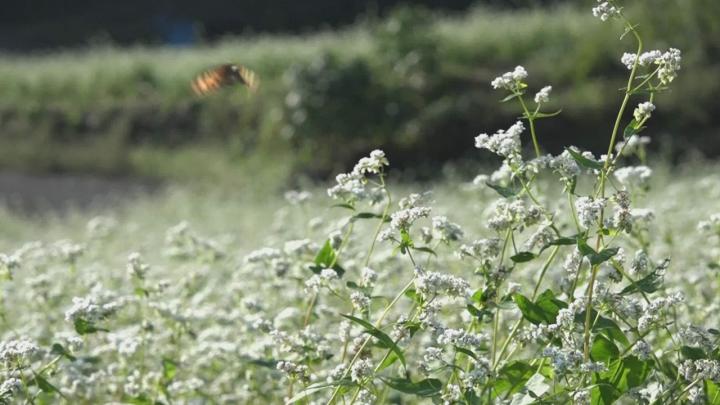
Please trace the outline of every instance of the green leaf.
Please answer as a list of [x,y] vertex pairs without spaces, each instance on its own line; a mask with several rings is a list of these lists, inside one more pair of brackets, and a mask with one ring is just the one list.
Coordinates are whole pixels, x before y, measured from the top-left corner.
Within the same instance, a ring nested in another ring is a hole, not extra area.
[[580,166],[590,169],[601,169],[604,167],[604,163],[594,160],[590,159],[584,156],[579,152],[571,148],[566,148],[567,151]]
[[501,100],[500,99],[500,103],[504,103],[514,99],[514,98],[518,97],[518,95],[514,93],[507,96]]
[[554,293],[550,289],[546,289],[543,293],[539,295],[535,302],[537,306],[541,308],[546,315],[546,316],[550,321],[550,323],[554,323],[560,310],[568,307],[567,303],[555,298]]
[[593,361],[598,361],[607,363],[619,357],[619,350],[615,344],[607,338],[602,335],[597,335],[595,338],[591,348],[591,357]]
[[634,118],[625,128],[623,131],[623,135],[624,139],[626,139],[637,133],[641,132],[645,127],[639,127],[638,124],[639,124]]
[[562,109],[561,109],[551,113],[545,113],[539,112],[535,114],[534,113],[534,118],[537,119],[547,118],[552,117],[559,115],[562,111]]
[[76,331],[79,335],[83,335],[90,334],[98,332],[109,332],[109,329],[102,328],[97,326],[93,323],[81,318],[74,319],[74,327]]
[[497,192],[502,196],[506,198],[510,198],[513,197],[519,193],[521,189],[517,187],[506,187],[490,183],[491,182],[486,182],[486,185],[491,188]]
[[401,378],[381,377],[381,380],[387,384],[390,387],[396,390],[404,393],[411,394],[422,397],[431,397],[439,395],[443,385],[441,381],[437,379],[425,379],[417,382],[413,382],[409,379]]
[[173,379],[177,372],[177,364],[174,360],[167,358],[163,358],[162,361],[163,371],[163,375],[164,379],[168,382]]
[[631,294],[640,291],[647,293],[652,293],[656,291],[661,287],[664,279],[663,273],[657,270],[655,270],[646,276],[641,279],[636,281],[622,290],[619,294]]
[[461,353],[462,353],[476,360],[478,360],[478,358],[476,354],[472,351],[468,349],[463,348],[458,346],[454,346],[455,351]]
[[520,252],[514,255],[510,258],[513,262],[517,263],[521,263],[530,261],[537,257],[534,253],[525,251],[526,252]]
[[707,405],[720,405],[720,387],[715,383],[710,380],[705,380],[705,389],[707,401]]
[[60,391],[53,385],[45,379],[42,375],[38,374],[34,374],[33,382],[45,393],[60,393]]
[[383,216],[382,215],[368,212],[363,212],[357,214],[350,218],[351,223],[360,219],[383,218]]
[[354,211],[355,209],[352,205],[344,203],[340,204],[335,204],[330,207],[337,208],[345,208]]
[[535,372],[535,368],[525,362],[519,361],[513,361],[502,368],[499,372],[494,387],[498,394],[504,394],[511,395],[520,391],[525,385],[528,380],[532,377]]
[[153,401],[150,397],[145,394],[140,394],[136,396],[132,396],[126,395],[122,398],[123,403],[137,405],[155,405],[160,403]]
[[706,359],[708,357],[704,350],[700,348],[693,347],[687,346],[682,346],[680,350],[681,354],[687,359],[692,360]]
[[314,260],[314,263],[319,266],[324,266],[324,268],[327,268],[334,264],[336,257],[336,253],[332,247],[329,238],[318,252]]
[[555,318],[550,319],[550,314],[526,297],[520,294],[514,294],[513,299],[522,313],[524,318],[534,324],[539,324],[544,323],[549,324],[554,322]]
[[368,322],[353,316],[344,314],[340,315],[364,327],[365,328],[365,332],[375,337],[383,344],[393,352],[395,353],[403,365],[404,368],[406,368],[406,364],[404,355],[402,351],[390,337],[386,334]]
[[391,351],[385,358],[381,364],[379,365],[377,370],[378,372],[385,369],[385,368],[389,367],[396,362],[399,358],[396,354],[396,353]]
[[75,361],[77,358],[74,356],[68,351],[60,344],[55,342],[52,346],[51,351],[52,354],[59,355],[66,357],[67,359],[71,361]]
[[591,254],[589,257],[588,255],[591,265],[598,265],[608,260],[617,254],[620,248],[615,247],[613,248],[608,248],[604,249],[596,254]]
[[437,257],[437,255],[435,251],[428,247],[410,247],[414,250],[423,252],[428,253],[436,257]]
[[[592,328],[592,332],[605,334],[612,341],[620,343],[624,345],[628,345],[629,341],[620,328],[613,320],[606,318],[602,316],[598,316],[598,312],[593,309],[591,311],[591,318],[594,322]],[[575,322],[584,325],[585,321],[586,312],[583,311],[575,316]]]
[[620,360],[616,360],[611,363],[606,372],[595,374],[593,380],[597,384],[592,391],[592,404],[611,404],[617,400],[623,394],[634,388],[642,385],[645,381],[651,370],[650,362],[642,361],[633,356],[629,356]]
[[294,403],[311,395],[322,390],[330,388],[339,386],[348,387],[356,385],[349,378],[345,378],[340,380],[334,381],[327,383],[324,382],[310,385],[300,392],[291,398],[286,400],[284,404],[290,404]]

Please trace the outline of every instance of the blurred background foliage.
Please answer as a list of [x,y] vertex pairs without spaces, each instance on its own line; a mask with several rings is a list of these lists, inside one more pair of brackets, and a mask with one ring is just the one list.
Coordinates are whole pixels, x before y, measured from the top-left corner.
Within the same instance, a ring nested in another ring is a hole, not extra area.
[[[545,85],[554,85],[549,110],[563,109],[558,118],[539,122],[539,140],[546,151],[556,153],[569,143],[600,152],[607,140],[626,75],[617,46],[619,25],[601,23],[590,15],[591,2],[511,2],[429,1],[411,5],[384,4],[368,7],[366,2],[315,1],[254,3],[238,10],[237,2],[219,2],[194,18],[188,1],[174,3],[173,14],[158,23],[157,17],[125,23],[124,1],[99,9],[116,15],[111,24],[87,2],[87,12],[72,14],[78,23],[57,21],[48,2],[47,18],[36,18],[23,30],[2,20],[1,36],[0,75],[0,168],[40,172],[85,172],[183,178],[227,176],[228,172],[262,169],[274,164],[277,176],[301,173],[321,178],[346,168],[356,159],[374,147],[386,150],[394,166],[409,169],[424,176],[446,162],[489,158],[473,148],[473,136],[507,127],[519,116],[515,105],[498,104],[503,95],[490,89],[491,78],[522,63],[530,73],[531,95]],[[647,40],[646,49],[676,47],[684,51],[683,69],[672,92],[657,97],[658,108],[648,132],[655,148],[675,157],[696,149],[710,157],[720,155],[720,116],[715,98],[720,91],[720,3],[716,0],[657,0],[628,3],[627,10]],[[261,92],[253,96],[236,89],[199,100],[190,93],[189,80],[208,66],[229,61],[242,63],[254,69],[262,78]],[[171,27],[168,39],[149,27],[166,21],[192,21],[192,31],[187,38]],[[105,36],[88,44],[95,26],[104,28]],[[158,2],[147,16],[159,16],[168,6]],[[168,42],[190,40],[190,46],[167,46]],[[632,51],[633,42],[626,38],[627,51]]]

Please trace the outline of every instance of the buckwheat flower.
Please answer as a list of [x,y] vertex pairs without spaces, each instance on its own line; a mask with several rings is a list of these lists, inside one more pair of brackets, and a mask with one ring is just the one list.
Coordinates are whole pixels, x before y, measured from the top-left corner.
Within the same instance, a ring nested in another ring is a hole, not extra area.
[[530,237],[525,243],[524,246],[525,250],[531,250],[537,247],[541,247],[545,246],[552,241],[556,237],[552,229],[552,222],[543,222],[538,228]]
[[650,102],[644,102],[639,104],[636,108],[633,113],[634,117],[637,122],[641,122],[650,118],[652,113],[656,108],[654,104]]
[[391,220],[390,225],[392,229],[400,231],[407,231],[417,219],[428,217],[432,209],[428,207],[414,207],[401,210],[391,214]]
[[583,363],[580,367],[580,371],[586,373],[597,373],[607,371],[607,366],[602,362],[585,362],[587,363]]
[[461,245],[459,250],[460,256],[469,256],[474,257],[484,262],[489,262],[499,255],[501,248],[501,240],[497,238],[492,238],[490,239],[481,239],[473,241],[470,245]]
[[361,281],[361,286],[369,288],[373,287],[378,278],[378,274],[370,268],[364,267],[361,271],[362,280]]
[[266,247],[256,250],[245,256],[244,261],[247,263],[253,263],[267,261],[279,258],[283,255],[279,249],[271,248]]
[[7,363],[17,363],[27,359],[40,350],[34,342],[24,338],[22,339],[9,340],[0,342],[0,362]]
[[681,63],[682,59],[680,50],[673,48],[671,48],[666,52],[654,63],[659,64],[658,77],[663,84],[668,84],[673,81],[681,67]]
[[294,256],[313,255],[318,250],[318,246],[314,242],[309,239],[300,239],[298,240],[291,240],[284,243],[283,250],[286,254]]
[[438,345],[453,345],[468,348],[476,348],[486,341],[487,337],[483,335],[470,332],[460,329],[454,329],[448,328],[443,330],[441,334],[436,339]]
[[649,181],[653,170],[646,166],[630,166],[617,169],[614,173],[614,175],[619,182],[626,187],[633,188],[642,188],[647,187]]
[[520,66],[516,66],[514,70],[510,72],[507,72],[502,75],[497,77],[491,81],[491,86],[495,89],[503,89],[507,90],[512,91],[519,89],[521,81],[527,77],[527,72],[524,67]]
[[[510,166],[507,160],[504,160],[499,168],[491,174],[489,179],[492,184],[505,185],[509,185],[514,175],[513,170]],[[487,180],[482,183],[484,184],[488,181]]]
[[651,225],[655,218],[654,210],[647,208],[634,208],[630,210],[630,214],[632,219],[633,226],[643,229],[646,229],[650,225]]
[[93,296],[88,296],[86,297],[75,297],[72,299],[73,305],[65,313],[65,317],[66,321],[73,322],[80,319],[90,322],[96,322],[103,319],[117,311],[122,303],[113,301],[102,304]]
[[589,390],[578,390],[580,391],[575,391],[573,394],[573,404],[576,405],[589,405],[591,402],[591,395]]
[[326,268],[321,270],[320,276],[325,282],[329,282],[333,280],[337,280],[339,278],[338,274],[334,269]]
[[550,163],[550,167],[560,175],[566,181],[571,179],[581,174],[581,169],[570,153],[566,150],[556,157],[553,158]]
[[423,243],[428,244],[433,240],[433,232],[431,228],[427,227],[422,227],[420,231]]
[[641,54],[637,63],[641,66],[649,66],[659,61],[662,57],[662,52],[658,50],[651,50],[653,51],[648,51]]
[[620,15],[620,9],[616,7],[609,2],[605,1],[606,2],[599,2],[600,4],[592,9],[593,16],[600,18],[602,21],[606,21],[611,17]]
[[715,360],[700,359],[696,360],[687,360],[679,366],[678,371],[685,379],[685,380],[690,382],[698,379],[703,380],[712,380],[717,382],[720,378],[720,363]]
[[299,190],[290,190],[286,192],[285,191],[284,196],[285,200],[289,202],[292,205],[299,205],[308,201],[312,198],[312,193],[303,190],[297,191]]
[[545,86],[537,93],[536,94],[534,98],[535,103],[539,104],[541,103],[545,103],[549,102],[549,97],[552,90],[552,86]]
[[357,398],[355,402],[359,405],[372,405],[376,403],[377,402],[377,398],[373,393],[366,389],[363,389],[359,391]]
[[631,352],[641,360],[645,360],[649,359],[652,353],[652,349],[650,345],[644,341],[640,340],[634,345]]
[[679,333],[680,337],[686,342],[688,346],[702,347],[712,352],[715,339],[713,335],[710,332],[703,328],[691,325],[687,327],[680,330]]
[[720,234],[720,213],[716,213],[711,215],[708,220],[700,221],[697,226],[697,230],[708,233]]
[[85,251],[85,245],[73,243],[68,240],[62,240],[55,243],[53,247],[54,253],[64,261],[71,264],[75,263],[79,257],[83,255]]
[[630,273],[633,275],[643,274],[647,272],[650,266],[650,259],[647,254],[644,250],[637,250],[631,263],[630,269]]
[[452,241],[460,240],[463,236],[463,232],[459,225],[455,223],[450,222],[445,216],[437,216],[432,218],[432,222],[433,232],[434,237],[444,242],[448,243]]
[[591,228],[598,219],[606,204],[607,199],[598,199],[596,200],[591,197],[579,197],[575,202],[576,211],[581,225],[586,228]]
[[371,152],[369,157],[364,157],[360,159],[353,169],[353,173],[360,175],[371,174],[376,174],[380,172],[384,166],[388,166],[389,164],[384,152],[381,150],[375,150]]
[[141,255],[137,252],[132,252],[128,257],[127,271],[130,276],[135,277],[141,280],[145,278],[146,274],[150,267],[142,261]]
[[472,362],[472,369],[468,372],[461,372],[461,377],[464,387],[477,387],[487,382],[488,377],[492,375],[492,367],[488,359],[481,357]]
[[13,272],[21,267],[21,258],[18,254],[7,255],[0,252],[0,268],[6,277],[12,278]]
[[360,382],[366,377],[371,375],[373,371],[373,365],[370,359],[360,359],[352,366],[351,371],[351,380],[354,382]]
[[484,133],[479,135],[475,139],[475,147],[479,149],[486,149],[500,156],[515,160],[520,161],[521,146],[520,135],[525,129],[522,121],[518,121],[506,130],[499,130],[491,136]]
[[369,307],[370,303],[370,298],[363,293],[359,291],[353,291],[350,296],[350,298],[353,308],[359,311],[364,311]]
[[448,384],[444,393],[441,398],[444,402],[443,401],[443,405],[448,405],[458,402],[462,397],[462,391],[460,386],[456,384]]
[[687,393],[687,397],[688,401],[692,404],[706,404],[704,389],[696,386],[691,388]]
[[399,201],[398,206],[402,209],[407,209],[417,207],[421,204],[430,204],[429,199],[431,195],[430,191],[422,193],[412,193],[406,197],[404,197]]
[[22,386],[22,382],[19,378],[11,377],[5,380],[0,386],[0,399],[10,399],[14,393],[19,392]]
[[580,351],[572,349],[566,349],[564,348],[560,349],[550,345],[543,350],[543,356],[551,358],[550,359],[556,374],[563,375],[572,369],[576,368],[578,364],[583,360],[583,355]]
[[430,297],[439,294],[444,294],[453,297],[465,297],[469,295],[470,286],[468,282],[461,278],[449,274],[445,274],[437,272],[425,272],[416,267],[415,271],[416,275],[415,284],[417,291],[425,297]]
[[622,57],[621,58],[621,63],[626,66],[628,70],[631,70],[635,64],[637,59],[637,55],[633,53],[624,53]]
[[307,375],[308,371],[307,366],[297,364],[290,361],[279,361],[276,366],[277,370],[278,370],[284,373],[290,378],[296,378],[298,377],[303,378]]
[[113,217],[98,216],[93,218],[87,223],[86,228],[89,235],[93,238],[102,238],[107,236],[118,226],[117,222]]
[[312,275],[309,279],[305,281],[305,289],[304,289],[307,294],[311,294],[312,293],[317,294],[320,290],[324,283],[323,278],[318,275]]

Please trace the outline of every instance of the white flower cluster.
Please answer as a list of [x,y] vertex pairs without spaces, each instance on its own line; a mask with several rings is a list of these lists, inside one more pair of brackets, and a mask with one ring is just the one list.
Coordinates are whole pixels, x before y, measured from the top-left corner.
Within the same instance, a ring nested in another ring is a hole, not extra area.
[[137,252],[133,252],[128,256],[127,271],[130,276],[135,277],[141,280],[145,278],[146,274],[149,269],[148,265],[142,261],[141,255]]
[[549,102],[549,100],[550,94],[552,90],[552,86],[545,86],[538,92],[536,94],[534,98],[535,103],[539,104],[541,103],[545,103]]
[[598,0],[599,5],[593,8],[592,12],[594,16],[599,18],[603,21],[607,21],[611,17],[620,15],[621,9],[614,6],[611,2],[607,1]]
[[66,321],[73,322],[79,319],[89,322],[96,322],[101,320],[116,312],[122,305],[122,303],[118,301],[112,301],[104,303],[100,303],[97,297],[92,295],[85,297],[75,297],[72,299],[73,305],[65,313],[65,317]]
[[648,184],[650,178],[653,170],[646,166],[629,166],[618,169],[614,172],[614,175],[619,182],[624,186],[630,188],[645,188]]
[[575,206],[580,224],[582,226],[586,228],[591,228],[598,219],[601,213],[606,206],[607,200],[603,198],[595,199],[585,196],[583,197],[579,197],[575,202]]
[[686,381],[705,380],[711,380],[716,382],[720,381],[720,363],[716,360],[699,359],[697,360],[687,360],[678,367],[678,373],[684,377]]
[[633,113],[634,117],[637,122],[641,122],[650,118],[651,114],[656,108],[653,103],[648,101],[649,102],[643,102],[639,104],[636,108]]
[[458,329],[446,328],[437,336],[436,340],[438,345],[451,345],[468,348],[476,348],[486,341],[487,337],[481,334],[479,334],[468,332],[462,329]]
[[632,349],[632,353],[637,356],[641,360],[645,360],[649,359],[652,353],[652,348],[646,341],[640,340],[634,345]]
[[428,217],[431,211],[431,207],[412,207],[410,208],[406,208],[391,214],[391,220],[390,225],[392,229],[400,231],[403,230],[407,231],[417,219]]
[[525,250],[531,250],[537,247],[542,247],[546,245],[550,242],[555,238],[555,234],[552,228],[552,222],[546,221],[541,223],[537,230],[528,238],[524,245]]
[[532,205],[528,208],[522,200],[516,200],[509,202],[503,199],[495,203],[493,216],[488,219],[488,227],[498,232],[503,231],[515,226],[529,226],[538,222],[542,217],[542,212],[539,207]]
[[416,275],[415,284],[417,291],[425,297],[431,297],[441,293],[452,297],[467,297],[470,293],[470,286],[468,282],[462,278],[447,274],[436,272],[425,272],[416,267],[415,271]]
[[366,377],[372,374],[373,370],[373,364],[370,359],[360,359],[352,366],[351,371],[351,380],[354,382],[360,382]]
[[524,131],[525,127],[521,121],[518,121],[506,130],[499,130],[490,137],[485,133],[478,135],[475,139],[475,147],[479,149],[486,149],[500,156],[514,160],[520,160],[521,147],[520,134]]
[[581,169],[580,167],[570,153],[566,150],[556,157],[553,158],[550,163],[550,167],[556,171],[561,176],[564,181],[568,181],[574,177],[581,174]]
[[350,173],[342,173],[336,176],[336,185],[327,190],[328,196],[335,199],[342,199],[348,201],[352,201],[369,199],[373,203],[382,199],[382,193],[380,189],[372,189],[368,190],[366,186],[367,183],[366,174],[377,174],[381,172],[384,166],[390,165],[382,150],[375,150],[371,152],[370,156],[361,158]]
[[308,368],[304,365],[300,365],[290,361],[279,361],[276,366],[277,370],[285,373],[288,377],[293,378],[302,378],[306,376],[308,372]]
[[361,286],[368,288],[372,288],[377,280],[379,275],[372,269],[365,266],[361,271],[361,275],[362,279],[361,282]]
[[649,51],[642,54],[638,58],[636,54],[628,53],[624,53],[620,61],[630,70],[636,64],[643,67],[653,65],[658,65],[658,77],[663,84],[667,84],[673,81],[681,67],[682,58],[681,51],[675,48],[670,48],[665,53],[658,50]]
[[11,377],[5,380],[0,386],[0,400],[9,399],[13,393],[19,391],[22,386],[22,382],[19,378]]
[[36,344],[27,339],[18,339],[14,340],[11,340],[0,342],[0,362],[5,363],[14,363],[16,364],[21,361],[27,359],[39,350]]
[[543,351],[543,356],[550,358],[554,370],[558,375],[562,375],[566,374],[579,366],[583,359],[583,354],[579,350],[560,348],[553,346],[548,346]]
[[511,91],[515,91],[519,88],[522,81],[527,78],[528,74],[524,67],[520,66],[516,66],[514,70],[510,72],[507,72],[500,76],[492,80],[491,85],[494,89],[503,89]]
[[677,293],[666,297],[661,297],[643,305],[643,313],[638,320],[638,328],[641,332],[649,330],[652,324],[660,320],[660,316],[663,310],[670,308],[684,301],[684,295]]
[[456,241],[461,239],[464,234],[461,228],[458,224],[450,222],[445,216],[437,216],[432,218],[432,227],[433,237],[434,237],[444,242]]
[[470,245],[461,245],[458,252],[461,257],[466,256],[474,257],[484,262],[488,262],[495,258],[500,253],[501,247],[501,240],[497,238],[492,238],[488,239],[481,239],[473,241]]
[[720,213],[716,213],[711,215],[708,220],[702,221],[698,223],[697,228],[700,231],[717,234],[720,235]]
[[370,298],[363,293],[359,291],[353,291],[350,296],[350,298],[352,305],[355,310],[362,311],[367,310],[370,304]]

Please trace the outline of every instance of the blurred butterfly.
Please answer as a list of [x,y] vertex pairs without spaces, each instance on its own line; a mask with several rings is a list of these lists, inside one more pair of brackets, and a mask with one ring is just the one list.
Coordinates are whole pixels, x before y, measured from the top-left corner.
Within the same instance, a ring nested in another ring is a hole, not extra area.
[[216,91],[223,87],[239,84],[246,85],[251,92],[255,92],[259,85],[259,80],[256,73],[242,65],[232,64],[225,64],[205,71],[198,75],[191,83],[193,91],[198,95],[202,96]]

